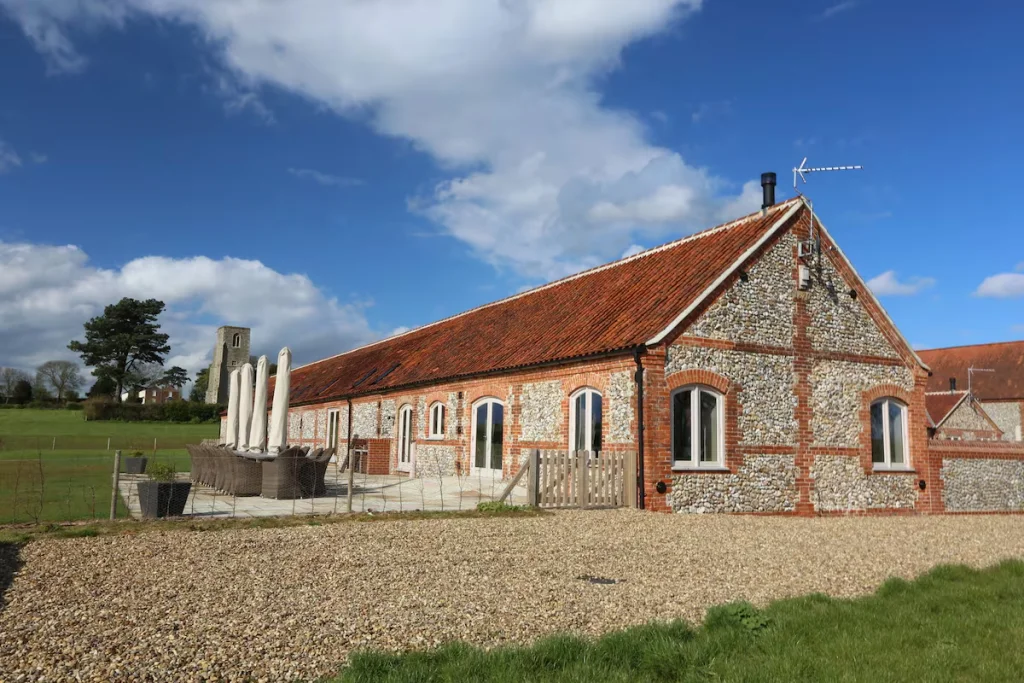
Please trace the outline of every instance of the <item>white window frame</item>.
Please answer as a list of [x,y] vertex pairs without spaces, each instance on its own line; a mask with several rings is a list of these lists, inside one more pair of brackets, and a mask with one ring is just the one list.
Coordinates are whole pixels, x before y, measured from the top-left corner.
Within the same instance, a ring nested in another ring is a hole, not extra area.
[[[873,450],[872,454],[872,469],[880,471],[912,471],[912,466],[910,462],[910,438],[908,426],[908,408],[906,404],[896,398],[887,396],[872,401],[869,407],[869,441],[870,443],[871,417],[871,409],[876,405],[882,405],[883,441],[883,462],[877,463],[873,461]],[[890,421],[888,417],[889,403],[896,405],[900,410],[903,435],[904,463],[892,463],[890,432]]]
[[[671,453],[673,471],[703,471],[710,470],[727,471],[724,461],[725,449],[725,414],[726,410],[725,397],[722,393],[707,385],[693,384],[680,387],[670,393]],[[701,392],[708,393],[718,400],[717,421],[718,438],[716,442],[718,451],[716,460],[705,462],[701,461],[699,452],[700,436],[700,420],[699,399]],[[691,461],[677,460],[674,450],[676,430],[676,422],[674,413],[675,399],[676,394],[691,390],[690,405],[691,425]]]
[[584,451],[594,451],[593,447],[573,449],[573,440],[576,433],[576,401],[581,394],[585,394],[586,398],[584,411],[586,422],[586,433],[584,437],[587,446],[593,446],[593,437],[592,430],[593,426],[592,413],[593,399],[595,395],[602,399],[602,426],[604,418],[604,405],[602,393],[591,387],[583,387],[572,393],[569,398],[569,422],[568,447],[570,452],[575,450]]
[[[488,404],[487,415],[487,431],[485,442],[490,449],[493,433],[493,407],[495,403],[505,409],[504,402],[494,397],[483,397],[471,404],[472,411],[470,440],[471,444],[470,463],[472,475],[480,474],[493,474],[501,477],[505,466],[504,452],[501,455],[502,465],[501,469],[493,469],[489,466],[493,461],[493,455],[484,459],[488,466],[482,467],[476,467],[477,419],[477,411],[482,404]],[[503,433],[502,450],[504,447],[505,441]]]
[[[408,404],[404,404],[399,410],[397,414],[397,430],[396,469],[400,472],[413,472],[415,467],[414,427],[412,406]],[[402,450],[405,445],[403,442],[403,428],[405,431],[404,437],[408,442],[408,461],[403,463],[402,460]]]
[[340,430],[340,413],[338,409],[329,409],[327,413],[327,426],[325,448],[333,447],[337,448],[339,440]]
[[[445,438],[445,430],[446,406],[442,401],[437,401],[430,405],[428,428],[429,429],[428,438],[435,440],[440,440]],[[436,421],[439,425],[441,430],[435,431],[434,429]],[[435,421],[435,413],[440,412],[439,419]]]

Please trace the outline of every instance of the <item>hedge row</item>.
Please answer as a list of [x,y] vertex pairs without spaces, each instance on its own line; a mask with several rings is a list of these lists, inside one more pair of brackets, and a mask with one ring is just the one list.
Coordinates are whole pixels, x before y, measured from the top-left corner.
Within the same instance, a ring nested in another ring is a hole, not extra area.
[[86,420],[99,421],[122,421],[126,422],[149,421],[182,422],[198,423],[219,421],[219,415],[222,407],[218,405],[184,401],[173,401],[162,404],[125,404],[104,400],[89,399],[84,404],[84,415]]

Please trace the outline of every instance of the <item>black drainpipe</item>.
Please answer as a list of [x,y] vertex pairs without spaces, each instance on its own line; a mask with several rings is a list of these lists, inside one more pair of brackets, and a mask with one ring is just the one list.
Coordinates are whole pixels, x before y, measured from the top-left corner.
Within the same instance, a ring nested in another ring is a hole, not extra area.
[[644,407],[643,368],[641,362],[641,354],[646,351],[646,344],[639,344],[634,350],[634,357],[637,368],[634,377],[637,389],[638,450],[638,466],[637,477],[638,505],[639,509],[645,509],[644,456]]

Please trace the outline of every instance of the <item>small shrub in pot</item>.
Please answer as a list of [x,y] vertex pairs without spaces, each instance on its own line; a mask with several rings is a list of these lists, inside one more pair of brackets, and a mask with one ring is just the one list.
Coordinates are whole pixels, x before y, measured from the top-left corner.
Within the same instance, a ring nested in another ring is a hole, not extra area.
[[143,518],[149,518],[170,517],[179,516],[183,513],[191,486],[191,481],[176,481],[176,470],[172,464],[159,462],[153,464],[149,469],[150,481],[138,483],[138,494]]

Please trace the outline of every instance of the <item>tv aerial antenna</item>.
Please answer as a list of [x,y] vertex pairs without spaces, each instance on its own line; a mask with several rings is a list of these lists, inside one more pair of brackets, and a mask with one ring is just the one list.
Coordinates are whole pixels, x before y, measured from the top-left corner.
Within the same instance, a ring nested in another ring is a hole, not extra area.
[[807,157],[804,157],[799,166],[793,168],[793,186],[795,191],[799,194],[797,181],[798,177],[806,184],[807,181],[806,174],[820,172],[856,170],[863,170],[864,166],[860,165],[839,166],[831,167],[806,167]]

